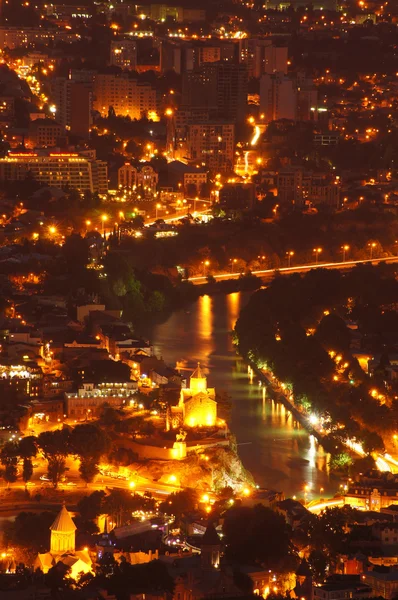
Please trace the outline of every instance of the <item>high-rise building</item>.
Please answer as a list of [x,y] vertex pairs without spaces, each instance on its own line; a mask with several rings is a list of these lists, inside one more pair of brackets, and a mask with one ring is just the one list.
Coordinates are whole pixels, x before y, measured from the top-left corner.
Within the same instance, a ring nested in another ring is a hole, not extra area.
[[301,207],[305,205],[309,206],[322,204],[337,208],[340,202],[340,189],[339,182],[332,173],[307,171],[297,165],[280,169],[277,178],[278,201],[285,206],[287,204]]
[[227,61],[235,61],[235,43],[229,40],[193,41],[188,42],[180,39],[176,40],[162,39],[160,45],[160,69],[162,73],[171,70],[181,74],[186,71],[190,71],[199,67],[204,63],[210,62]]
[[156,115],[157,104],[156,97],[156,91],[150,84],[138,82],[138,79],[130,77],[125,73],[121,74],[96,74],[93,87],[94,99],[93,106],[102,116],[106,116],[111,106],[116,114],[122,116],[129,116],[133,119],[139,119],[146,115],[152,118]]
[[265,116],[266,122],[282,119],[296,120],[297,114],[297,91],[294,80],[281,73],[277,73],[272,75],[266,74],[262,75],[260,82],[260,110]]
[[284,46],[276,46],[270,39],[245,38],[239,41],[239,62],[247,65],[249,78],[253,77],[258,78],[264,73],[271,74],[277,72],[287,74],[288,58],[288,48]]
[[116,41],[111,41],[110,52],[110,65],[121,67],[123,69],[136,70],[137,64],[137,43],[133,40],[118,40]]
[[204,123],[192,123],[188,125],[187,142],[187,157],[189,161],[194,161],[203,166],[207,166],[211,171],[220,172],[227,172],[233,170],[235,142],[234,141],[235,128],[234,123],[228,122],[215,121]]
[[17,153],[9,153],[7,157],[0,159],[0,181],[15,181],[24,180],[30,174],[33,178],[47,186],[63,188],[67,186],[83,192],[86,191],[106,193],[108,188],[107,173],[107,162],[93,159],[78,153],[62,152],[41,152]]
[[61,77],[58,77],[53,80],[51,88],[52,92],[52,97],[55,107],[57,121],[74,135],[84,138],[90,137],[89,136],[92,119],[91,113],[92,109],[92,97],[91,84],[75,81]]
[[260,109],[268,122],[275,120],[284,119],[304,121],[314,120],[318,120],[318,92],[314,85],[312,80],[298,74],[294,77],[278,72],[273,74],[262,74],[260,81]]
[[199,68],[184,73],[182,92],[182,106],[187,109],[205,108],[215,117],[237,122],[243,120],[245,116],[247,103],[247,85],[248,81],[247,66],[228,61],[203,63]]

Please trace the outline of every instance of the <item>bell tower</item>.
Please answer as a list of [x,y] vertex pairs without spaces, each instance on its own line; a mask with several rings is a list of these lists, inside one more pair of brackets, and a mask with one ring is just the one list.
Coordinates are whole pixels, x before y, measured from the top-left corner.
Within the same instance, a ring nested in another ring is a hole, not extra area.
[[64,503],[61,509],[61,510],[56,518],[50,528],[51,533],[50,550],[51,554],[75,553],[75,535],[76,527]]
[[219,567],[220,561],[220,552],[221,546],[220,539],[213,524],[209,523],[204,534],[202,539],[201,550],[201,568],[204,570],[211,570]]
[[201,392],[207,392],[207,379],[200,367],[200,363],[198,361],[198,366],[192,374],[190,378],[190,390],[193,396]]

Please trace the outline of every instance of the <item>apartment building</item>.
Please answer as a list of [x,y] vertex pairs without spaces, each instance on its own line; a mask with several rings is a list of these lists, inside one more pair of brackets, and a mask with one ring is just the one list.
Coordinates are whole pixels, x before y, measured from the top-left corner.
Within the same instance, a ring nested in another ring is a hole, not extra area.
[[0,180],[16,181],[25,179],[29,175],[48,186],[59,187],[68,186],[79,190],[103,193],[107,193],[107,166],[106,162],[89,158],[78,153],[58,152],[46,152],[14,153],[10,152],[6,158],[0,158]]
[[234,141],[235,128],[234,123],[217,121],[202,123],[194,123],[188,125],[187,143],[187,156],[188,160],[197,162],[202,166],[207,166],[211,171],[222,172],[227,172],[233,169],[234,159],[234,150],[235,146]]
[[103,116],[107,116],[109,109],[112,107],[117,115],[124,116],[129,116],[133,119],[139,119],[146,115],[151,116],[151,113],[156,113],[157,106],[156,95],[156,90],[149,84],[139,82],[137,79],[130,77],[127,73],[121,74],[97,74],[94,79],[93,93],[94,95],[93,107]]
[[117,66],[123,69],[136,70],[137,66],[137,43],[133,40],[117,40],[111,42],[110,51],[110,64],[113,66]]

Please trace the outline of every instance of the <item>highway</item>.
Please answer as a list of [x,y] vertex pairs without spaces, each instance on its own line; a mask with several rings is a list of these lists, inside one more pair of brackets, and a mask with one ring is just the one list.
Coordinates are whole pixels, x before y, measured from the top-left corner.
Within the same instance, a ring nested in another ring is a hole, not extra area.
[[[338,262],[314,263],[296,266],[267,269],[252,271],[252,274],[258,277],[272,277],[275,273],[276,270],[282,274],[289,274],[306,272],[313,269],[319,269],[323,268],[330,269],[339,269],[350,268],[360,264],[372,264],[376,265],[381,262],[392,263],[398,262],[398,256],[389,256],[387,257],[357,260],[349,260]],[[243,274],[240,272],[225,272],[227,273],[210,274],[215,280],[219,281],[231,279],[237,279]],[[189,277],[189,281],[198,285],[206,283],[208,275]]]

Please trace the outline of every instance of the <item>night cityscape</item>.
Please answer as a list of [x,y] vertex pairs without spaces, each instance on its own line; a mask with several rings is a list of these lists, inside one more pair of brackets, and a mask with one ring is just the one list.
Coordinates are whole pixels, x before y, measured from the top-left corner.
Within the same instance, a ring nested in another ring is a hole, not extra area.
[[208,0],[134,4],[128,0],[70,0],[57,2],[0,0],[0,600],[281,600],[398,600],[398,0]]

